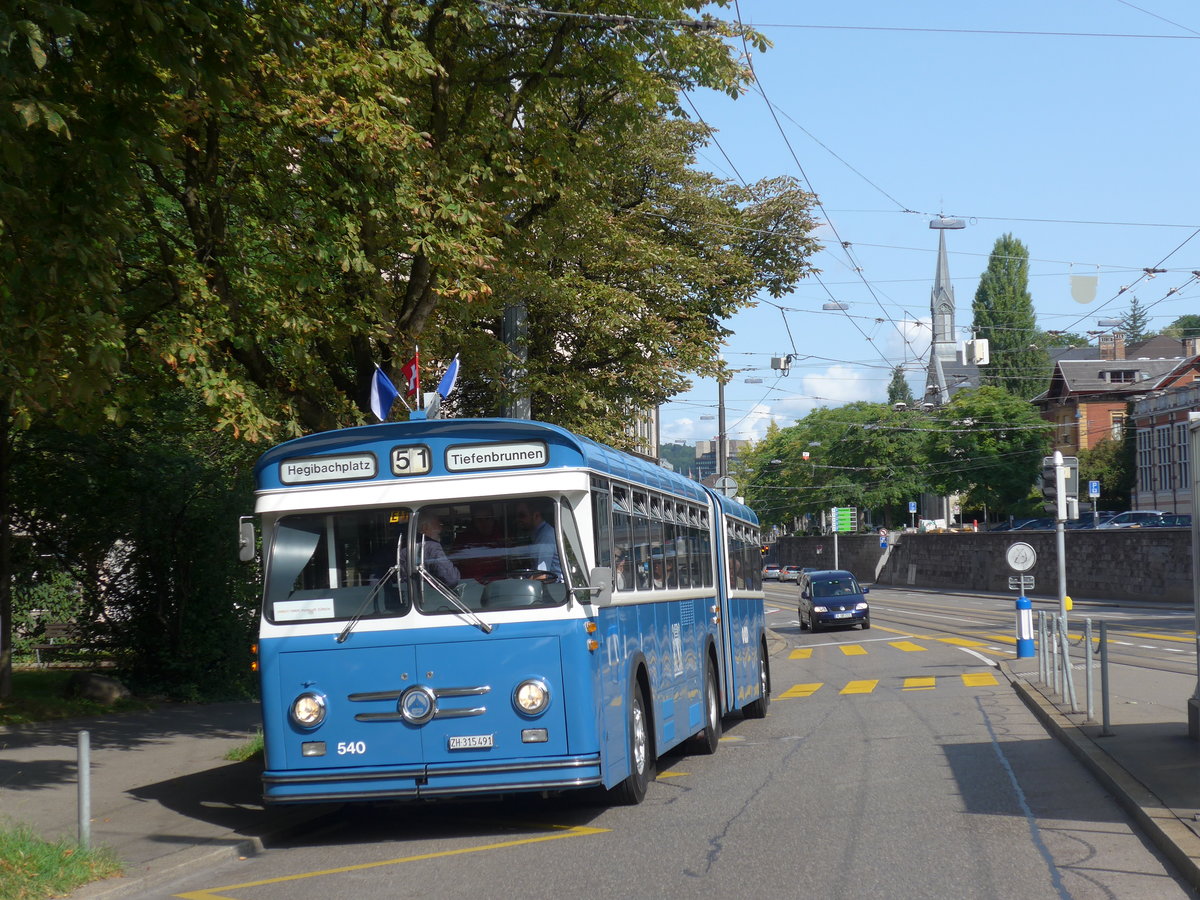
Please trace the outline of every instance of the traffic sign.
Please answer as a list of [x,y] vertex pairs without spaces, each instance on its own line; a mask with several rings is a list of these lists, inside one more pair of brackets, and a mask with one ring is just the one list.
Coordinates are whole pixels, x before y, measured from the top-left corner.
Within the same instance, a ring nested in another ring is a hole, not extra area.
[[834,530],[841,533],[854,532],[857,528],[857,508],[845,508],[833,507],[833,518]]
[[911,515],[917,512],[917,505],[916,501],[908,501],[908,510]]
[[1008,577],[1008,585],[1010,590],[1022,590],[1033,589],[1035,585],[1035,580],[1033,575],[1017,575]]
[[735,497],[737,492],[738,486],[736,481],[731,476],[721,476],[716,480],[715,485],[716,490],[729,498]]
[[1037,560],[1037,555],[1035,550],[1029,543],[1017,542],[1006,548],[1006,561],[1010,568],[1019,572],[1025,572],[1033,568]]
[[1100,491],[1100,482],[1097,480],[1090,480],[1088,483],[1088,494],[1089,498],[1099,498],[1101,494]]

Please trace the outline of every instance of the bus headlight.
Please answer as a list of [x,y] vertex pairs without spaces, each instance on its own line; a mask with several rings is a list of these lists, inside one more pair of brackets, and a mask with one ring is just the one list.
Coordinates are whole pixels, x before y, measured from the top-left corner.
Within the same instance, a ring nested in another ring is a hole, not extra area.
[[550,693],[547,683],[541,679],[527,679],[519,684],[513,692],[513,704],[517,711],[523,715],[532,717],[541,714],[548,706],[550,699]]
[[290,716],[294,724],[304,729],[314,729],[324,721],[326,714],[326,706],[325,699],[322,695],[312,692],[306,692],[301,694],[294,700],[290,710]]

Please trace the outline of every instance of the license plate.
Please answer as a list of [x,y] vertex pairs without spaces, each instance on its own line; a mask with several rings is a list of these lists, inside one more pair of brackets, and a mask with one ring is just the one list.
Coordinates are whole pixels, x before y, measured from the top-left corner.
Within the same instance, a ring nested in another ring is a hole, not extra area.
[[836,613],[833,618],[840,619],[848,618],[852,617],[852,613],[842,612],[844,613]]
[[491,748],[494,744],[494,735],[490,734],[483,735],[474,735],[452,736],[448,737],[448,749],[452,750],[459,749],[468,749]]

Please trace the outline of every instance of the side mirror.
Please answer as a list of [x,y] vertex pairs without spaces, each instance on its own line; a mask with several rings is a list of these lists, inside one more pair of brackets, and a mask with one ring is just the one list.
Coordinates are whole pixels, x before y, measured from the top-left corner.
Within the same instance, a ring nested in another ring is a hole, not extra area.
[[864,595],[870,592],[870,589],[866,587],[862,587],[862,592]]
[[256,534],[252,516],[242,516],[239,520],[239,559],[243,562],[248,562],[254,560],[256,555]]
[[801,590],[801,599],[810,599],[810,592],[807,590]]
[[580,601],[600,608],[612,606],[613,580],[611,567],[595,567],[590,570],[589,575],[590,586],[574,589],[585,595]]

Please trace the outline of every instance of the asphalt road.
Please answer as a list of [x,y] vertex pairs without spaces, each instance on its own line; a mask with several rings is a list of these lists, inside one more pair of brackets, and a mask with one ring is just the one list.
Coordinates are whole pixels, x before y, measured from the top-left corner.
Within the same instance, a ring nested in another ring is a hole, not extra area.
[[[1011,598],[954,598],[883,589],[872,592],[873,628],[807,634],[798,630],[791,586],[769,587],[770,623],[787,645],[772,656],[774,700],[767,720],[730,719],[716,756],[669,755],[642,806],[611,807],[576,796],[481,802],[347,806],[316,828],[260,855],[194,875],[152,895],[253,900],[343,897],[691,897],[700,896],[864,898],[1120,897],[1126,900],[1193,896],[1112,800],[1058,742],[1049,737],[988,661],[1012,650]],[[1127,651],[1178,663],[1168,636],[1192,625],[1143,611],[1122,624],[1128,635],[1159,632]]]

